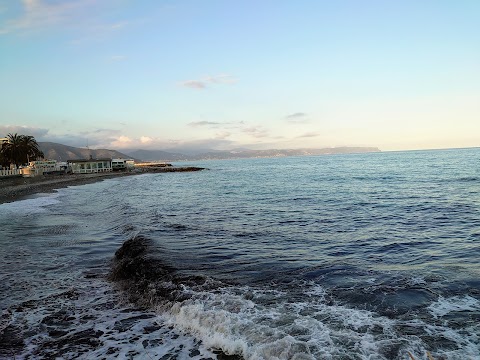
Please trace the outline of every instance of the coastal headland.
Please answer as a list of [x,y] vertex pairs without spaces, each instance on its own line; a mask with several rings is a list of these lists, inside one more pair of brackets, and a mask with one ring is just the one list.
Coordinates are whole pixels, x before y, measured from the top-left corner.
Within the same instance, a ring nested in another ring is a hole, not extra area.
[[96,182],[111,178],[129,176],[133,176],[148,173],[179,172],[201,171],[205,169],[200,167],[145,167],[129,172],[120,171],[86,174],[72,174],[50,175],[44,175],[33,177],[12,177],[0,178],[0,204],[20,200],[28,196],[39,193],[49,193],[61,188],[78,185],[82,185]]

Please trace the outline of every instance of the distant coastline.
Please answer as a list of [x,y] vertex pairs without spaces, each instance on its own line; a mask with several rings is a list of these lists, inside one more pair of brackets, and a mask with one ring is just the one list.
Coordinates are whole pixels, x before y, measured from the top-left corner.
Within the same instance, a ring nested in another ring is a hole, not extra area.
[[351,146],[320,148],[284,149],[253,150],[249,149],[220,150],[204,149],[178,151],[176,150],[124,150],[125,153],[115,150],[105,149],[95,149],[79,148],[51,142],[39,142],[39,145],[46,158],[59,161],[63,161],[93,157],[94,158],[110,158],[133,159],[136,161],[165,161],[169,162],[178,161],[228,160],[232,159],[253,158],[269,158],[295,156],[329,155],[338,154],[380,152],[381,150],[376,147],[355,147]]

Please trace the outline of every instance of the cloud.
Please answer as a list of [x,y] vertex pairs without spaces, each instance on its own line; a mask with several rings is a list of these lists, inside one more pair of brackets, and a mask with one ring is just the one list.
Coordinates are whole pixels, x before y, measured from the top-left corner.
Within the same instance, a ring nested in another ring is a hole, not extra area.
[[3,137],[10,133],[14,134],[17,133],[20,135],[26,135],[33,136],[38,140],[37,138],[39,138],[43,137],[47,135],[49,131],[48,129],[34,127],[14,125],[0,125],[0,137]]
[[309,133],[305,133],[297,137],[298,138],[308,138],[320,136],[320,134],[316,132],[307,132]]
[[233,76],[226,74],[221,74],[214,76],[207,76],[197,80],[188,80],[181,83],[182,86],[190,88],[202,90],[205,89],[210,85],[215,84],[234,84],[237,80]]
[[[21,0],[21,10],[19,14],[11,14],[10,19],[4,22],[3,26],[0,24],[0,34],[34,32],[54,28],[59,26],[71,28],[83,28],[98,35],[119,30],[126,26],[127,22],[118,22],[111,24],[106,24],[98,20],[101,14],[108,13],[114,4],[110,2],[101,2],[94,0],[74,0],[62,1],[40,0]],[[9,15],[7,10],[5,12]]]
[[22,0],[23,9],[23,13],[18,17],[7,22],[0,30],[0,34],[2,34],[24,30],[32,30],[50,27],[55,25],[68,23],[71,18],[85,6],[90,4],[92,0],[72,1],[49,2],[38,0]]
[[227,139],[215,138],[211,138],[209,139],[185,140],[171,140],[167,143],[160,144],[160,143],[156,145],[156,149],[164,149],[168,151],[176,150],[180,152],[189,150],[194,151],[200,149],[223,149],[238,145],[232,141]]
[[133,140],[130,138],[124,135],[121,135],[115,140],[111,143],[112,146],[122,148],[127,147],[127,146],[132,144]]
[[123,136],[121,130],[102,128],[94,129],[90,131],[86,131],[75,134],[59,134],[51,133],[49,129],[28,126],[16,125],[0,125],[0,137],[6,136],[9,133],[15,133],[34,136],[38,142],[53,142],[76,147],[90,147],[97,148],[114,147],[116,146],[123,147],[128,144],[127,137]]
[[309,121],[307,117],[307,114],[303,112],[297,112],[285,116],[285,118],[288,122],[297,124],[302,123],[308,123]]
[[229,137],[230,135],[231,137],[231,133],[227,131],[222,131],[215,134],[215,139],[218,139],[223,140]]
[[192,122],[187,125],[193,127],[210,126],[214,126],[222,124],[218,122],[204,121],[198,121],[196,122]]
[[153,138],[147,136],[143,136],[141,137],[140,138],[140,142],[143,144],[147,144],[152,142],[153,140]]
[[268,131],[260,126],[252,126],[244,128],[241,131],[253,137],[257,138],[261,138],[268,137]]
[[202,89],[206,88],[206,86],[205,82],[200,81],[196,80],[187,80],[189,81],[185,81],[181,84],[185,87],[196,89]]
[[306,116],[307,116],[307,114],[302,112],[298,112],[290,114],[284,117],[287,119],[293,119],[302,118]]

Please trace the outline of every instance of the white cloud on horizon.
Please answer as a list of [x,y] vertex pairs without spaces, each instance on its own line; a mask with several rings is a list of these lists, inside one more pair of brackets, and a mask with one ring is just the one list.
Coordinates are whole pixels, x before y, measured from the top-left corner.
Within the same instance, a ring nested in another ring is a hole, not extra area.
[[154,139],[150,137],[146,136],[142,136],[141,138],[140,136],[140,142],[143,144],[148,144],[152,142],[153,142]]

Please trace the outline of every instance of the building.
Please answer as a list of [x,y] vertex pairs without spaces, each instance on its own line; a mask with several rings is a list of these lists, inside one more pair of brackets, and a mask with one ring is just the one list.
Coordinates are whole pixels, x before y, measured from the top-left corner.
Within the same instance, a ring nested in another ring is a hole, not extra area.
[[117,170],[125,170],[126,168],[126,160],[122,159],[112,159],[112,168],[114,171]]
[[57,170],[57,161],[55,160],[49,160],[46,159],[42,160],[30,161],[28,167],[34,169],[40,169],[44,171],[42,172],[49,172],[59,170],[58,168]]
[[112,159],[106,159],[108,158],[101,159],[97,159],[89,158],[91,159],[68,160],[67,162],[71,169],[73,173],[91,173],[108,172],[112,171]]
[[130,159],[112,159],[112,168],[114,171],[117,170],[132,170],[134,167],[134,160]]

